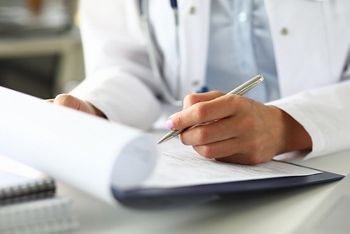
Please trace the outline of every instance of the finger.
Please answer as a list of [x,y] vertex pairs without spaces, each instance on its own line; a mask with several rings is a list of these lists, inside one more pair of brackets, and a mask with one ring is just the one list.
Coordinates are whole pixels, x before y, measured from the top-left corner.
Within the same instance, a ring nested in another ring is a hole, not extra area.
[[240,142],[239,138],[232,138],[227,140],[198,146],[193,146],[194,150],[204,157],[211,159],[217,159],[222,158],[241,153],[243,152],[242,148],[242,144],[240,144]]
[[81,101],[73,96],[68,94],[61,94],[57,96],[56,97],[53,102],[55,104],[56,104],[64,106],[74,109],[78,110],[80,109]]
[[225,95],[209,101],[197,103],[171,116],[171,118],[167,121],[166,126],[172,130],[183,129],[192,126],[196,124],[203,123],[224,118],[235,114],[242,104],[243,102],[243,98],[239,96],[235,95]]
[[47,99],[46,102],[53,103],[54,101],[54,99]]
[[241,134],[243,130],[240,124],[240,118],[236,116],[232,116],[227,118],[226,118],[204,125],[189,129],[185,131],[181,134],[181,141],[186,145],[203,145],[207,144],[221,141],[236,137]]
[[225,95],[224,93],[217,91],[209,91],[211,92],[203,93],[198,93],[187,95],[184,99],[183,105],[183,109],[185,109],[197,103],[205,101],[208,101],[219,97]]
[[80,99],[68,94],[60,94],[54,99],[54,103],[60,105],[77,110],[83,112],[94,115],[104,118],[107,118],[105,114],[100,110],[95,107],[90,103],[86,101],[80,100]]

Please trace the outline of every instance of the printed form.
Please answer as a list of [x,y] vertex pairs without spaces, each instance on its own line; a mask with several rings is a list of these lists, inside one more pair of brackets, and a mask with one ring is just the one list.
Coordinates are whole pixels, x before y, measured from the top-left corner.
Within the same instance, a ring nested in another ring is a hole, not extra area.
[[159,149],[161,153],[154,171],[149,179],[144,183],[142,187],[151,187],[164,188],[190,186],[208,184],[250,180],[272,178],[280,177],[301,176],[311,175],[320,173],[320,171],[299,166],[279,161],[271,161],[266,163],[253,166],[242,165],[225,163],[207,159],[199,155],[189,146],[182,145],[179,140],[175,139],[170,142],[164,143],[164,146],[160,146]]

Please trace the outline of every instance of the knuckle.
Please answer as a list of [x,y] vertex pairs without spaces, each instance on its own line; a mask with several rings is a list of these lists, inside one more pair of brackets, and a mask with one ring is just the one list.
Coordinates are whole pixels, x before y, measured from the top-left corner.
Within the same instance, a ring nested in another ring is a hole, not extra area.
[[171,119],[175,128],[175,129],[180,128],[181,128],[182,125],[183,127],[183,121],[184,123],[183,116],[180,114],[175,117]]
[[188,94],[190,95],[186,95],[184,99],[184,106],[188,106],[187,107],[192,105],[198,102],[198,95],[194,94]]
[[207,114],[208,110],[207,106],[203,103],[198,103],[200,104],[197,104],[194,110],[195,119],[200,123],[205,121]]
[[205,157],[210,159],[214,157],[214,155],[213,148],[211,146],[205,145],[203,146],[202,147],[201,152],[200,154]]
[[226,104],[226,106],[228,106],[234,109],[235,110],[240,110],[241,108],[241,104],[242,106],[241,101],[242,103],[241,98],[241,97],[237,95],[226,95],[224,100]]
[[181,134],[180,133],[179,139],[180,137],[180,142],[181,140],[182,144],[186,145],[190,145],[189,141],[187,140],[189,139],[186,132]]
[[202,144],[206,142],[207,142],[209,136],[209,132],[208,132],[207,128],[203,127],[199,127],[197,131],[197,137],[196,137],[198,142],[200,143],[198,144]]
[[182,144],[186,145],[186,139],[184,135],[184,133],[181,133],[179,136],[179,138]]
[[249,148],[249,149],[253,154],[257,154],[255,153],[259,152],[260,148],[260,143],[258,139],[254,138],[250,141]]
[[247,162],[249,165],[254,165],[258,164],[262,162],[262,160],[259,154],[255,153],[256,154],[252,154],[248,157]]
[[261,158],[260,154],[256,153],[249,153],[251,154],[246,154],[245,157],[244,164],[249,165],[254,165],[258,164],[262,162],[262,158]]
[[239,101],[238,102],[239,96],[237,95],[226,95],[225,98],[227,103],[228,101],[228,105],[232,105],[236,106]]
[[230,97],[228,101],[231,105],[235,106],[235,108],[240,109],[244,108],[246,105],[246,99],[247,98],[236,95],[229,95],[229,97]]

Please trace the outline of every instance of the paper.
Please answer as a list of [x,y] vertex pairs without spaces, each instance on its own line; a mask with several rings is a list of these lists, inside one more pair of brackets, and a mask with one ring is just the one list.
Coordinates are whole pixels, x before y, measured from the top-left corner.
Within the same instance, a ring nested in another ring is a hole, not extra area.
[[46,177],[42,173],[32,168],[25,165],[19,163],[4,156],[0,155],[0,190],[5,188],[18,186],[21,185],[37,181],[38,180]]
[[0,107],[1,111],[0,132],[0,154],[5,155],[47,173],[55,178],[111,203],[116,203],[111,192],[111,185],[128,188],[137,186],[143,182],[153,170],[157,157],[157,150],[154,143],[139,131],[120,125],[111,123],[96,117],[63,107],[47,103],[42,100],[7,89],[0,87]]
[[[317,174],[319,171],[274,161],[256,166],[244,166],[218,162],[206,159],[195,153],[191,147],[183,146],[179,141],[175,139],[160,145],[158,150],[154,142],[139,131],[66,108],[44,102],[45,101],[4,88],[0,88],[0,106],[1,110],[0,133],[0,153],[43,171],[57,179],[111,203],[115,203],[111,190],[111,186],[116,186],[122,189],[126,189],[138,187],[158,187],[162,188],[227,182],[290,176],[299,176]],[[159,149],[161,156],[154,171]]]
[[178,140],[174,140],[171,142],[164,143],[164,146],[160,149],[162,152],[155,170],[151,177],[143,184],[143,187],[150,187],[165,188],[197,185],[239,181],[292,176],[305,176],[320,173],[319,171],[281,162],[277,161],[272,161],[254,166],[239,165],[220,162],[213,160],[209,160],[197,154],[191,147],[182,145]]

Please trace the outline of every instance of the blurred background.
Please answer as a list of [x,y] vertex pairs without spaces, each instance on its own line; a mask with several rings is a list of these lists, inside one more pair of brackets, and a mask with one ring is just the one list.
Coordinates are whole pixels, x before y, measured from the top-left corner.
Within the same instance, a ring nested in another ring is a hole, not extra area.
[[79,14],[77,10],[78,0],[0,0],[0,85],[42,98],[50,98],[59,93],[68,92],[80,82],[84,77],[84,68],[79,30]]

